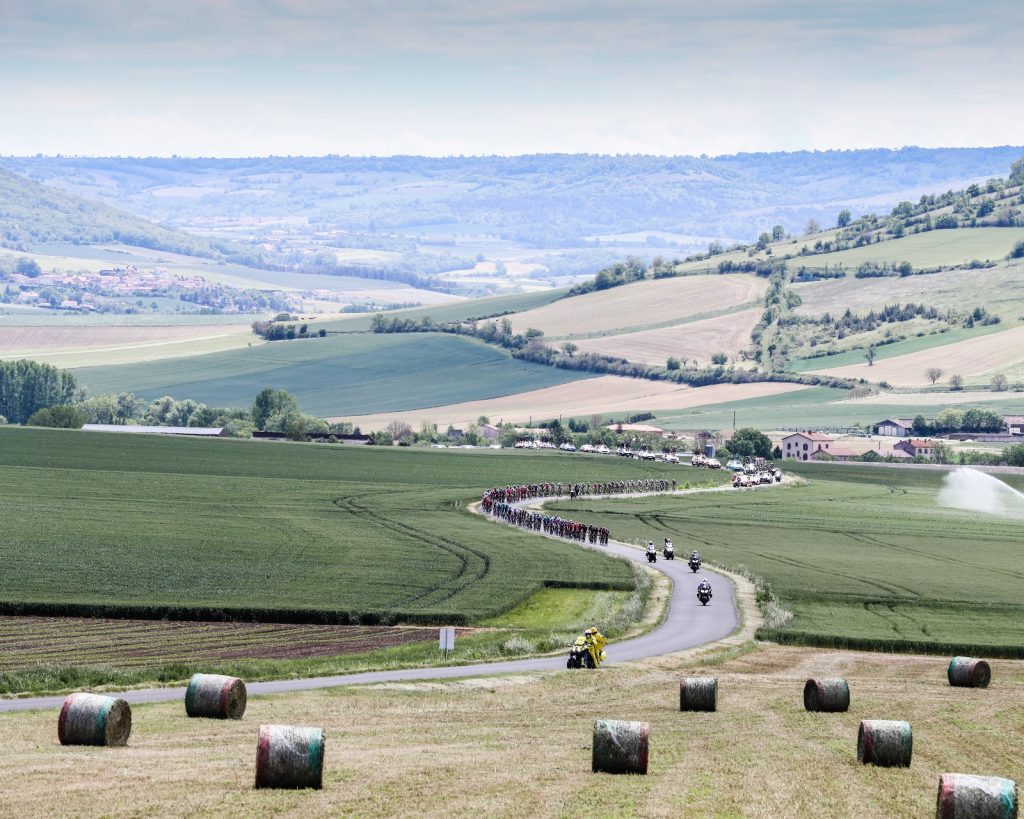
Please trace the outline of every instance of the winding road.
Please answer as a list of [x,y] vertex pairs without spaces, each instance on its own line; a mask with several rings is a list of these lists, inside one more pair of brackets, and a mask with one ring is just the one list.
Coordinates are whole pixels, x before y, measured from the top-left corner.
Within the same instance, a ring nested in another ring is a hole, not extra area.
[[[664,621],[647,633],[634,638],[608,644],[608,665],[657,656],[695,647],[727,637],[737,629],[740,621],[733,584],[724,576],[708,569],[693,575],[685,560],[688,555],[679,554],[681,559],[666,562],[660,555],[653,567],[667,575],[671,582],[671,595]],[[349,685],[392,682],[453,679],[509,673],[565,669],[567,652],[553,656],[455,666],[378,671],[309,678],[249,683],[246,689],[250,697]],[[184,700],[185,687],[130,690],[117,695],[131,704]],[[59,708],[67,697],[55,696],[0,700],[0,713],[41,709]],[[607,546],[589,547],[647,565],[643,550],[612,540]],[[695,594],[700,577],[709,577],[715,595],[707,607],[701,606]],[[576,547],[587,546],[573,541],[564,541]],[[535,499],[521,505],[539,502]]]

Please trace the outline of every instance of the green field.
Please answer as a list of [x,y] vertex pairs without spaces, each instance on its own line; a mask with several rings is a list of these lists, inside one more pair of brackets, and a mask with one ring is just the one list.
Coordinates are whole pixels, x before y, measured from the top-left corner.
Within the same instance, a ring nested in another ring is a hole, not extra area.
[[[1024,604],[1020,595],[1024,576],[1024,502],[1018,517],[1004,518],[941,508],[935,501],[944,476],[936,471],[823,465],[794,465],[791,469],[810,480],[807,485],[766,491],[704,494],[680,498],[656,497],[624,501],[563,503],[553,507],[572,515],[599,519],[616,532],[636,540],[671,538],[685,551],[696,547],[708,561],[736,569],[746,569],[767,582],[795,617],[780,630],[769,630],[766,636],[780,640],[826,645],[903,650],[981,650],[1013,656],[1024,656]],[[1024,487],[1024,476],[1001,477],[1018,488]]]
[[437,334],[362,334],[277,342],[214,354],[142,363],[85,368],[75,371],[80,383],[93,394],[129,391],[150,401],[167,394],[179,399],[190,398],[215,407],[248,407],[259,390],[268,387],[288,390],[297,396],[304,411],[320,416],[340,416],[415,409],[512,394],[592,377],[589,373],[568,371],[512,359],[505,351],[465,337]]
[[[412,308],[398,311],[387,311],[386,316],[419,319],[429,317],[438,323],[465,320],[523,311],[548,304],[564,295],[565,289],[558,289],[531,293],[506,295],[461,301],[429,307]],[[354,332],[369,332],[373,314],[368,313],[316,322],[316,328],[324,327],[331,331]]]
[[546,585],[632,589],[634,576],[626,562],[494,524],[464,510],[464,503],[488,487],[510,482],[576,479],[623,479],[679,472],[636,462],[541,453],[356,448],[224,440],[187,440],[0,427],[0,515],[4,521],[4,571],[0,577],[0,602],[33,604],[37,613],[62,613],[73,604],[98,612],[105,607],[148,607],[154,613],[173,608],[268,612],[298,609],[297,619],[475,621],[505,612]]

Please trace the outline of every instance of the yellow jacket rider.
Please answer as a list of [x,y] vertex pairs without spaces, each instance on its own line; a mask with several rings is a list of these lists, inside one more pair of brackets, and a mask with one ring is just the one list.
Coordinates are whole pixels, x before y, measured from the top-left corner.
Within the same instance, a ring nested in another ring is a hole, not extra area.
[[599,632],[596,627],[592,627],[583,632],[586,639],[586,644],[592,660],[594,668],[597,668],[605,658],[605,654],[604,647],[607,642],[607,638]]

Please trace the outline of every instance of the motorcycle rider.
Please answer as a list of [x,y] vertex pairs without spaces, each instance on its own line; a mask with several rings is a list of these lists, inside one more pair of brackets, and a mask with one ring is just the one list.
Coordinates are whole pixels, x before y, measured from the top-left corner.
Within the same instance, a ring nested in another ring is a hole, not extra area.
[[664,544],[663,551],[666,557],[671,554],[674,554],[674,546],[671,540],[667,536],[664,540]]
[[689,558],[689,562],[694,562],[701,563],[701,558],[699,553],[697,550],[693,550]]
[[605,658],[604,646],[607,644],[607,638],[599,632],[596,627],[591,627],[584,632],[587,647],[593,662],[593,667],[596,669]]
[[652,557],[656,558],[657,553],[653,543],[653,541],[649,540],[647,545],[646,554],[649,562],[651,561]]
[[703,577],[698,587],[698,596],[705,594],[710,596],[712,591],[711,585],[706,577]]

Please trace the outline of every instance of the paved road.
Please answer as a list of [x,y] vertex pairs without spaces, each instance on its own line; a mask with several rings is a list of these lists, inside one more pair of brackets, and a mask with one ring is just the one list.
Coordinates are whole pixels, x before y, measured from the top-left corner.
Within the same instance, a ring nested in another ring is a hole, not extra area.
[[[610,642],[607,648],[609,658],[606,664],[613,664],[665,654],[697,646],[727,637],[738,627],[739,619],[731,581],[709,569],[694,575],[683,560],[665,561],[660,556],[654,567],[665,573],[672,580],[672,593],[666,618],[663,623],[643,636],[619,642]],[[359,673],[300,679],[247,683],[248,696],[255,696],[370,683],[449,679],[518,672],[565,669],[566,653],[560,656],[436,668],[422,668]],[[132,704],[184,700],[185,688],[158,688],[127,691],[118,695]],[[0,700],[0,713],[39,709],[60,708],[65,696]],[[593,547],[638,562],[647,563],[642,550],[612,541],[607,547]],[[707,607],[702,607],[696,597],[696,588],[700,578],[709,577],[715,595]]]

